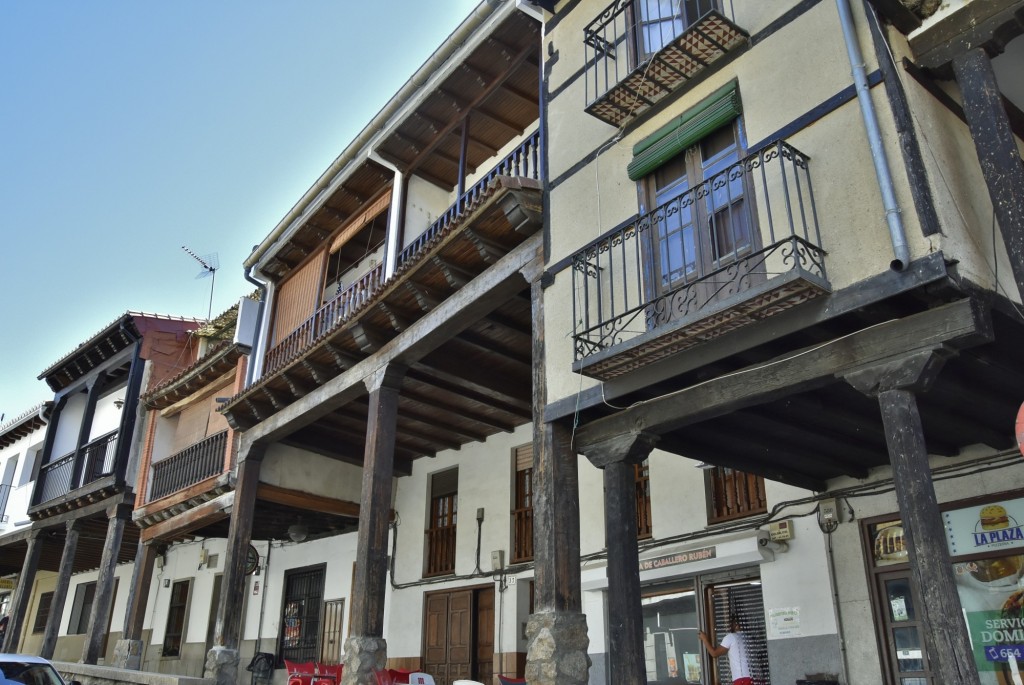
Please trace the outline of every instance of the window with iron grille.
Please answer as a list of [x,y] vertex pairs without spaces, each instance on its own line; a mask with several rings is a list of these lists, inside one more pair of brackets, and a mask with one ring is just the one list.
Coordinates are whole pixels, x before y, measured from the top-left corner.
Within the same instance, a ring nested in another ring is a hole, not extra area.
[[644,459],[642,463],[634,465],[635,472],[636,506],[638,539],[652,538],[652,526],[649,469],[648,461]]
[[34,633],[41,633],[45,631],[46,625],[49,615],[54,592],[45,592],[40,595],[32,631]]
[[435,474],[431,477],[430,506],[428,525],[426,532],[426,548],[427,546],[425,577],[455,573],[455,553],[457,514],[458,469],[451,469]]
[[190,580],[182,580],[173,582],[164,637],[162,653],[164,657],[176,657],[180,656],[187,611],[190,585]]
[[708,507],[708,523],[712,524],[764,513],[768,510],[763,477],[720,466],[705,472]]
[[320,657],[320,640],[324,589],[325,565],[286,571],[280,635],[279,658],[279,666],[283,666],[284,660],[298,662],[317,661]]
[[520,563],[532,560],[534,556],[533,547],[533,445],[531,443],[513,449],[513,456],[515,472],[514,493],[512,516],[512,531],[513,539],[511,563]]

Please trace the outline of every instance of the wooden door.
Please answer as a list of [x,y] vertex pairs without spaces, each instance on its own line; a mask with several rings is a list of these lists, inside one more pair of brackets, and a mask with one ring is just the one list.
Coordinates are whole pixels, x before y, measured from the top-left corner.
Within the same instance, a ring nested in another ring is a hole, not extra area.
[[495,608],[494,587],[479,589],[475,593],[476,604],[475,611],[475,667],[473,671],[472,679],[485,683],[493,683],[494,669],[494,636]]
[[[472,679],[475,653],[474,626],[475,611],[473,589],[451,592],[431,593],[426,596],[424,635],[424,670],[433,676],[437,685],[448,685],[458,679]],[[492,589],[491,610],[493,616],[493,593]]]

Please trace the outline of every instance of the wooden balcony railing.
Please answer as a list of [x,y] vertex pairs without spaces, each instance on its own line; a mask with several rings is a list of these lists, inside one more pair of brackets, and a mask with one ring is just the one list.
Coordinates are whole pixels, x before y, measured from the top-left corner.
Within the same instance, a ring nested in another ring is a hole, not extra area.
[[77,482],[72,483],[76,463],[75,452],[66,455],[41,467],[33,500],[34,504],[41,504],[68,494],[71,490],[85,485],[114,472],[118,432],[113,431],[92,441],[80,449],[79,456],[82,466]]
[[809,158],[783,141],[768,145],[647,214],[636,216],[587,245],[573,256],[574,333],[576,368],[586,367],[593,355],[603,359],[633,344],[643,344],[699,320],[709,312],[774,287],[789,287],[795,280],[823,293],[827,288],[823,250],[809,171]]
[[456,531],[456,525],[449,525],[426,530],[427,546],[427,561],[424,576],[430,576],[441,575],[453,573],[455,569]]
[[227,431],[225,430],[208,437],[167,458],[154,463],[152,467],[151,489],[147,501],[153,501],[182,490],[201,481],[223,472],[225,452],[227,445]]
[[333,299],[321,307],[308,319],[268,352],[265,357],[263,375],[270,375],[282,368],[308,348],[313,342],[348,318],[377,292],[383,279],[383,264],[374,267],[350,285]]
[[493,179],[498,176],[505,176],[540,179],[539,164],[539,132],[534,132],[462,195],[423,232],[399,253],[397,261],[399,266],[420,252],[431,240],[465,212],[482,194]]
[[515,509],[511,512],[513,516],[513,547],[510,563],[520,563],[529,561],[534,558],[533,531],[533,506]]

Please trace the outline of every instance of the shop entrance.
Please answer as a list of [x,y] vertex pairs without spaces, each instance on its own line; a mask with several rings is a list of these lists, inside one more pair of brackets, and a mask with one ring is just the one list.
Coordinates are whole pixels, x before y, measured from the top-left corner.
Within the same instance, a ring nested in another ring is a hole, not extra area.
[[748,661],[755,684],[769,683],[764,614],[760,582],[756,577],[731,574],[691,578],[645,587],[642,597],[647,682],[651,685],[709,685],[732,682],[727,657],[711,660],[698,640],[697,633],[704,629],[717,645],[729,630],[729,616],[734,613],[739,615],[748,652]]
[[448,685],[455,680],[470,679],[489,683],[493,676],[494,622],[494,586],[448,591],[429,593],[425,596],[424,640],[424,670],[432,674],[437,685]]

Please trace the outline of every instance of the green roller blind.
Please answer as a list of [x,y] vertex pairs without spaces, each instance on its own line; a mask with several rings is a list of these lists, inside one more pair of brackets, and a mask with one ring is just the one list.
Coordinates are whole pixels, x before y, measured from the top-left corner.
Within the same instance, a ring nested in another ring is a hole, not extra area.
[[742,113],[742,107],[735,79],[711,95],[701,103],[691,108],[635,145],[633,149],[633,159],[627,167],[629,178],[635,180],[647,175],[672,158],[704,137],[732,121]]

